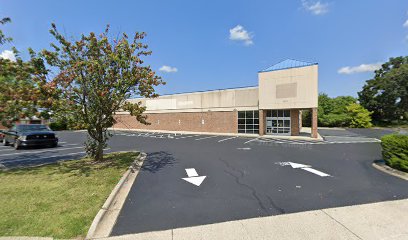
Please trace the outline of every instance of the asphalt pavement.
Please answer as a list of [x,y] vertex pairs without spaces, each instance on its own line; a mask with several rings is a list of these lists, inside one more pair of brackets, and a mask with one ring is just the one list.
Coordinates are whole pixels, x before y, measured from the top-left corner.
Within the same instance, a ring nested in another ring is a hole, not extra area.
[[[408,198],[408,182],[381,172],[372,167],[372,162],[381,159],[381,148],[377,133],[370,134],[345,130],[319,131],[325,140],[320,142],[315,141],[207,135],[115,131],[105,152],[136,150],[146,152],[148,155],[130,192],[111,235],[119,235],[185,227],[265,216],[272,216],[305,211]],[[10,147],[0,147],[0,167],[9,168],[33,166],[71,159],[79,158],[85,155],[83,145],[87,135],[83,132],[59,132],[60,146],[56,148],[46,148],[15,150]]]
[[[320,209],[408,198],[408,182],[381,172],[372,167],[372,162],[381,159],[381,148],[378,140],[359,134],[348,134],[347,140],[316,142],[305,142],[218,136],[174,136],[170,138],[165,135],[147,133],[143,134],[122,133],[114,138],[115,144],[133,143],[136,148],[149,154],[130,193],[111,235],[119,235],[185,227],[265,216],[269,216]],[[204,177],[202,183],[198,186],[185,179]]]

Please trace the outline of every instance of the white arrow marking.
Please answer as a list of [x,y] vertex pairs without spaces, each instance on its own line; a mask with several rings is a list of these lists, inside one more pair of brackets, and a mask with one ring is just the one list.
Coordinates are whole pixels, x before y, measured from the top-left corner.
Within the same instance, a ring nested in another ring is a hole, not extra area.
[[290,165],[291,167],[296,169],[299,168],[301,169],[317,175],[323,177],[325,177],[330,176],[330,175],[312,168],[310,165],[298,164],[299,163],[287,162],[279,162],[276,164],[282,165],[280,166],[285,166]]
[[206,177],[207,176],[199,176],[195,169],[193,168],[188,168],[190,169],[185,169],[188,176],[188,178],[181,178],[184,180],[193,184],[197,186],[200,186]]
[[325,173],[312,168],[302,168],[302,169],[307,171],[313,173],[322,177],[326,177],[331,175]]
[[288,162],[291,167],[294,168],[309,168],[312,166],[300,164],[291,162]]

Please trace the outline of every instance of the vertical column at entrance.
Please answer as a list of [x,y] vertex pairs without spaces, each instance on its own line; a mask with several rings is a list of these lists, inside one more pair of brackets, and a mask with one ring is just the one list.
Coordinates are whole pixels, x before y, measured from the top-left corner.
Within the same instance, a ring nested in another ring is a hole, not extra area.
[[318,137],[318,133],[317,129],[318,125],[317,110],[317,108],[312,108],[312,117],[311,121],[312,119],[311,128],[311,136],[312,138],[316,138]]
[[264,110],[259,110],[259,135],[261,136],[265,134],[265,119]]
[[290,110],[291,122],[291,135],[294,136],[298,136],[300,131],[299,124],[299,110],[297,109],[292,109]]

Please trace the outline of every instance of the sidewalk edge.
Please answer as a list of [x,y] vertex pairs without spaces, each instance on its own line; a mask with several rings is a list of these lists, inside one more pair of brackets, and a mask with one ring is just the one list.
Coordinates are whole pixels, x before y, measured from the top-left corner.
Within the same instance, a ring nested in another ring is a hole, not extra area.
[[[138,174],[139,170],[148,154],[141,152],[140,153],[135,159],[135,160],[119,181],[95,217],[89,229],[85,239],[93,239],[97,238],[108,237],[112,230],[116,221],[118,214],[112,218],[112,216],[107,216],[109,212],[114,210],[119,212],[123,205],[129,192],[127,190],[120,200],[118,197],[119,192],[123,189],[124,184],[127,183],[130,189],[134,182]],[[99,233],[101,225],[106,225],[103,233]],[[116,204],[120,207],[113,209],[113,206]],[[110,217],[112,219],[106,219]]]

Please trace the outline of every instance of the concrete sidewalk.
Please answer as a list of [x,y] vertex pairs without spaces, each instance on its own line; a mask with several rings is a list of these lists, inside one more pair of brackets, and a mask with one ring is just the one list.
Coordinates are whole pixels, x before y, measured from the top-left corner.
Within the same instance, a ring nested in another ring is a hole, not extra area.
[[400,200],[352,206],[319,210],[305,212],[242,220],[184,228],[173,229],[162,231],[144,233],[105,238],[107,240],[182,240],[200,239],[211,240],[221,239],[225,240],[232,239],[238,239],[242,240],[253,239],[286,239],[291,240],[300,239],[304,240],[308,239],[312,240],[319,239],[325,240],[330,239],[334,240],[341,239],[359,239],[370,240],[381,239],[404,240],[408,239],[408,199],[404,200]]

